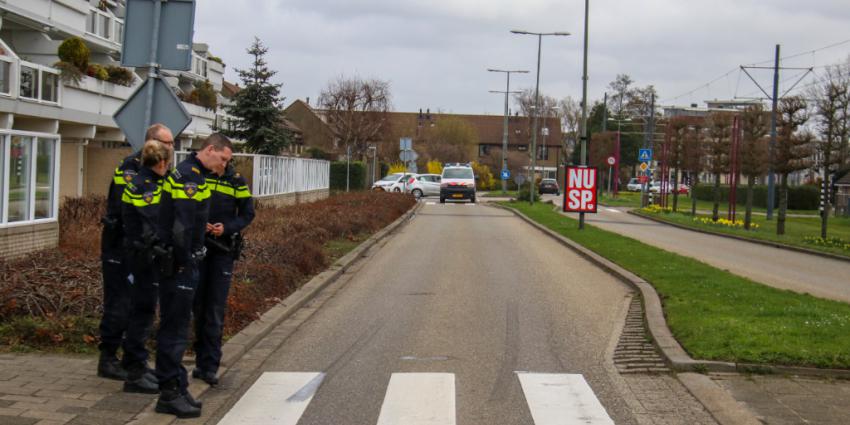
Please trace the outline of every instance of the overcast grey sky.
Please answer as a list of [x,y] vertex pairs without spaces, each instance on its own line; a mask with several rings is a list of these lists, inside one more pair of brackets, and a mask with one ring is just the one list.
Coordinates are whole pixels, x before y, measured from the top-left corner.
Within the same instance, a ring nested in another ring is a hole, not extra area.
[[[227,62],[227,80],[239,82],[233,68],[247,67],[250,59],[244,51],[256,35],[270,48],[269,61],[288,103],[310,96],[312,104],[328,81],[342,75],[390,80],[395,111],[415,111],[421,108],[458,113],[502,114],[504,98],[487,90],[505,90],[504,74],[487,73],[486,68],[527,69],[531,74],[513,76],[511,90],[534,87],[537,49],[537,37],[509,34],[510,29],[544,32],[569,31],[572,37],[544,37],[540,84],[542,94],[580,99],[584,0],[431,0],[198,0],[195,41],[209,43],[212,52]],[[758,95],[758,88],[737,70],[704,88],[687,93],[741,65],[771,60],[775,44],[782,44],[782,56],[809,51],[842,42],[846,43],[784,61],[783,66],[818,67],[844,60],[850,55],[850,8],[845,0],[591,0],[590,10],[589,99],[601,99],[608,83],[619,73],[629,74],[639,86],[655,85],[663,104],[687,105],[708,99]],[[772,76],[770,71],[754,71],[754,75],[769,86]],[[788,87],[799,71],[787,71],[780,76]]]

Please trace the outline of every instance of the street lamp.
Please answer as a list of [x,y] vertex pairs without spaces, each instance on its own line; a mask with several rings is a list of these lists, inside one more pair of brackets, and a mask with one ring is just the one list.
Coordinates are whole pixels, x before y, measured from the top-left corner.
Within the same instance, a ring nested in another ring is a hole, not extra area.
[[[527,73],[530,71],[524,70],[511,70],[491,69],[487,69],[488,72],[498,72],[505,73],[507,78],[506,90],[504,92],[505,96],[504,111],[503,142],[501,167],[503,172],[507,169],[507,165],[508,133],[508,124],[509,110],[508,108],[509,94],[516,93],[522,93],[517,91],[511,92],[510,89],[510,73]],[[502,192],[506,193],[506,180],[502,178]],[[489,91],[492,93],[502,93],[498,91]]]
[[537,157],[536,146],[537,130],[538,126],[539,94],[540,67],[541,59],[542,36],[567,36],[572,35],[568,32],[559,32],[541,33],[518,30],[511,30],[511,33],[525,35],[536,35],[538,38],[538,50],[537,73],[535,92],[535,115],[533,123],[531,155],[531,167],[529,171],[529,189],[530,203],[534,204],[534,186],[536,166],[536,155]]

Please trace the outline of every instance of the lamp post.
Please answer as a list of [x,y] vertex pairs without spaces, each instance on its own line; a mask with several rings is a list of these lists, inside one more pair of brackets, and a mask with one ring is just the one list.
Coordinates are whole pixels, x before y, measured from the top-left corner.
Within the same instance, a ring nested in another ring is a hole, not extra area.
[[[584,32],[583,55],[582,97],[581,139],[581,165],[587,165],[587,138],[588,134],[587,129],[587,101],[588,59],[589,11],[589,0],[585,0]],[[584,229],[585,213],[579,213],[579,229]]]
[[[501,164],[501,171],[507,170],[507,161],[508,137],[509,101],[509,94],[514,93],[522,93],[517,91],[513,92],[510,91],[510,73],[527,73],[530,71],[524,70],[512,70],[488,69],[487,72],[498,72],[505,73],[507,82],[506,84],[504,108],[503,142]],[[502,178],[502,192],[506,193],[506,180]],[[503,93],[498,91],[489,91],[492,93]]]
[[539,110],[539,92],[540,70],[541,56],[542,36],[569,36],[570,32],[559,32],[541,33],[518,30],[512,30],[511,33],[515,34],[530,35],[534,35],[538,37],[538,47],[537,74],[535,90],[535,115],[533,123],[531,155],[531,167],[529,171],[529,187],[530,203],[534,204],[534,188],[536,165],[536,144]]

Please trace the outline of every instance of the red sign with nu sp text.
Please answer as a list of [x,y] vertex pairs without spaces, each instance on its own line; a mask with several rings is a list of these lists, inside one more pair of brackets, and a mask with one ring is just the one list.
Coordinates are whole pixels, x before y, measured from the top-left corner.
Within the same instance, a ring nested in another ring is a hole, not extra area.
[[566,178],[564,204],[563,210],[566,212],[574,212],[597,213],[597,167],[576,167],[568,166],[566,169]]

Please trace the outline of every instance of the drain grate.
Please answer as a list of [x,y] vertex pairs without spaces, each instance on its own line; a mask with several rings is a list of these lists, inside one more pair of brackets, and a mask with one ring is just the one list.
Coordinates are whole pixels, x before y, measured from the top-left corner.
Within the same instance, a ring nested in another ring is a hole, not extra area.
[[663,359],[648,337],[645,327],[643,306],[640,297],[634,296],[631,302],[627,316],[625,326],[621,335],[614,353],[614,363],[620,373],[665,373],[670,371]]

